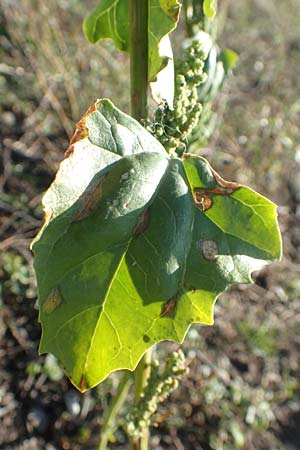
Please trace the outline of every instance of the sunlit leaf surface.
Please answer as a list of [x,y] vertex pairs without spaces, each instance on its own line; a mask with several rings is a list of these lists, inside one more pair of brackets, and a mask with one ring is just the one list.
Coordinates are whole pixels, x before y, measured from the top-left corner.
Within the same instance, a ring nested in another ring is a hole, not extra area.
[[212,324],[214,299],[231,284],[251,282],[250,273],[265,264],[280,258],[281,244],[276,217],[276,205],[250,189],[224,180],[213,170],[204,158],[186,154],[184,159],[170,158],[161,145],[135,120],[119,111],[107,100],[96,101],[78,124],[74,137],[54,181],[44,197],[45,223],[33,244],[39,293],[40,317],[43,329],[40,351],[53,353],[58,359],[75,386],[82,391],[99,383],[112,371],[125,368],[133,370],[144,352],[155,343],[167,339],[181,342],[191,324],[197,322]]

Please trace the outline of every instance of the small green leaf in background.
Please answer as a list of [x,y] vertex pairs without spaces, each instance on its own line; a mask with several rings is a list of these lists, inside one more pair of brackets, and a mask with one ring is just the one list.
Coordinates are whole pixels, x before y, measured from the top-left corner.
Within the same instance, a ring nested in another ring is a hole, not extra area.
[[224,69],[226,74],[227,74],[229,70],[233,69],[238,59],[238,57],[237,53],[230,49],[226,49],[220,52],[220,54],[219,58],[220,58],[223,64]]
[[[123,51],[129,52],[129,0],[99,0],[98,5],[86,18],[83,24],[83,29],[86,37],[91,43],[95,43],[103,39],[109,38],[113,40],[117,48]],[[149,0],[149,65],[149,81],[155,81],[158,73],[161,70],[167,65],[169,57],[164,52],[160,52],[159,45],[163,37],[167,35],[176,28],[180,12],[180,3],[176,0]]]
[[206,17],[212,18],[215,16],[216,12],[215,4],[215,0],[204,0],[203,3],[203,11]]
[[40,305],[40,318],[43,329],[40,352],[50,352],[55,355],[75,386],[82,391],[94,386],[104,379],[114,370],[125,369],[133,370],[146,350],[154,344],[165,339],[181,343],[190,325],[195,322],[213,324],[213,306],[218,295],[231,284],[251,282],[251,272],[260,268],[265,264],[279,259],[281,255],[281,240],[276,217],[276,207],[272,202],[248,188],[224,180],[213,170],[205,159],[192,155],[185,155],[184,159],[170,158],[163,147],[137,122],[117,109],[107,100],[96,101],[78,124],[74,137],[54,181],[44,197],[45,223],[33,244]]
[[83,29],[86,36],[90,43],[95,43],[100,40],[109,38],[113,40],[115,45],[119,50],[128,51],[129,45],[129,0],[99,0],[97,7],[85,18],[83,25]]

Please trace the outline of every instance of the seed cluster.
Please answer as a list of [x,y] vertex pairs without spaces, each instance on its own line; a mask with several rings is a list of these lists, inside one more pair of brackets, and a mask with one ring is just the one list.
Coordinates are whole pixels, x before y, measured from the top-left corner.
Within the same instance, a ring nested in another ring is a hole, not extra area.
[[169,153],[176,153],[180,156],[185,150],[188,137],[199,122],[202,106],[198,98],[197,87],[206,80],[206,75],[204,72],[204,63],[207,56],[203,50],[201,43],[195,40],[185,51],[184,59],[179,61],[175,68],[175,87],[174,110],[170,109],[167,103],[163,103],[156,109],[153,122],[146,123],[146,128],[159,140]]
[[159,371],[159,364],[158,360],[153,360],[151,364],[151,374],[149,378],[148,383],[137,404],[132,408],[131,412],[127,418],[127,431],[129,435],[136,437],[141,437],[144,428],[150,426],[151,419],[157,410],[158,405],[166,399],[178,386],[179,381],[182,376],[188,372],[188,369],[185,364],[185,359],[183,351],[179,350],[173,353],[167,360],[163,371]]

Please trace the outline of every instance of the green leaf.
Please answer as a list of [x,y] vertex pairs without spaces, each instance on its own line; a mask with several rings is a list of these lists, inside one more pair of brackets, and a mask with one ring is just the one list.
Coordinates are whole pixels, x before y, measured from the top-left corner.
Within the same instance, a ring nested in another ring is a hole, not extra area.
[[52,352],[58,359],[75,386],[82,391],[99,383],[112,371],[122,369],[134,370],[143,353],[154,344],[165,339],[182,342],[190,324],[197,322],[213,324],[213,307],[216,297],[231,284],[251,282],[250,272],[281,257],[281,241],[276,218],[276,207],[270,201],[248,188],[224,181],[203,158],[186,154],[184,159],[170,158],[163,148],[138,122],[119,111],[107,100],[96,101],[78,124],[74,137],[54,181],[44,197],[45,223],[32,245],[39,291],[40,317],[43,329],[40,352]]
[[163,37],[170,33],[170,32],[176,28],[178,22],[180,11],[180,4],[178,0],[150,0],[149,3],[149,56],[150,67],[149,80],[153,82],[156,78],[156,75],[167,65],[169,57],[167,52],[160,52],[159,45]]
[[203,11],[205,16],[211,18],[212,18],[215,16],[216,12],[215,4],[215,0],[204,0],[203,3]]
[[129,0],[99,0],[97,7],[87,16],[83,23],[83,29],[86,37],[91,43],[95,43],[100,40],[109,38],[113,40],[116,47],[120,50],[125,51],[129,51]]
[[[86,37],[91,43],[95,43],[103,39],[109,38],[113,40],[117,48],[123,51],[129,52],[129,0],[99,0],[98,5],[87,17],[83,24],[83,29]],[[155,81],[158,73],[161,70],[167,65],[169,57],[161,49],[159,45],[163,37],[169,34],[172,30],[176,28],[179,17],[180,9],[180,4],[178,0],[149,0],[149,30],[148,34],[149,42],[149,81]]]
[[234,67],[236,63],[238,58],[238,54],[232,50],[230,49],[226,49],[222,51],[221,50],[219,57],[223,64],[224,69],[226,74]]
[[170,109],[173,110],[174,97],[175,85],[174,64],[173,53],[170,40],[168,36],[164,36],[159,45],[159,49],[163,49],[163,53],[160,53],[168,56],[168,61],[166,66],[157,74],[156,81],[150,83],[151,90],[152,94],[154,100],[159,104],[163,101],[165,101]]

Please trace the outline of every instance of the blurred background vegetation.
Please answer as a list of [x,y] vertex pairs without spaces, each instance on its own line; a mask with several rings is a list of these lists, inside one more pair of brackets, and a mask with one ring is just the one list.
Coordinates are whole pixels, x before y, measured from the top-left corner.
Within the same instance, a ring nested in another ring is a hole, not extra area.
[[[300,450],[300,326],[300,76],[300,0],[246,0],[242,2],[223,0],[221,4],[226,10],[226,17],[219,29],[221,46],[231,48],[239,54],[239,61],[232,76],[215,102],[216,127],[205,147],[198,150],[225,178],[249,185],[277,203],[284,244],[284,260],[254,275],[255,285],[232,288],[218,300],[214,327],[193,326],[182,347],[191,370],[180,387],[160,408],[153,422],[151,444],[153,449],[182,450]],[[93,47],[86,42],[81,30],[82,19],[94,2],[90,0],[1,0],[0,14],[0,282],[0,448],[26,450],[95,449],[102,422],[102,412],[117,388],[118,374],[114,375],[96,389],[81,396],[74,390],[51,355],[38,357],[37,352],[40,330],[37,320],[36,290],[29,244],[42,222],[41,195],[50,183],[67,147],[76,122],[95,98],[109,97],[123,110],[128,111],[128,58],[115,50],[109,41]],[[127,449],[121,421],[111,448]],[[161,357],[178,346],[164,342],[155,350]],[[185,29],[182,24],[175,42],[179,52]]]

